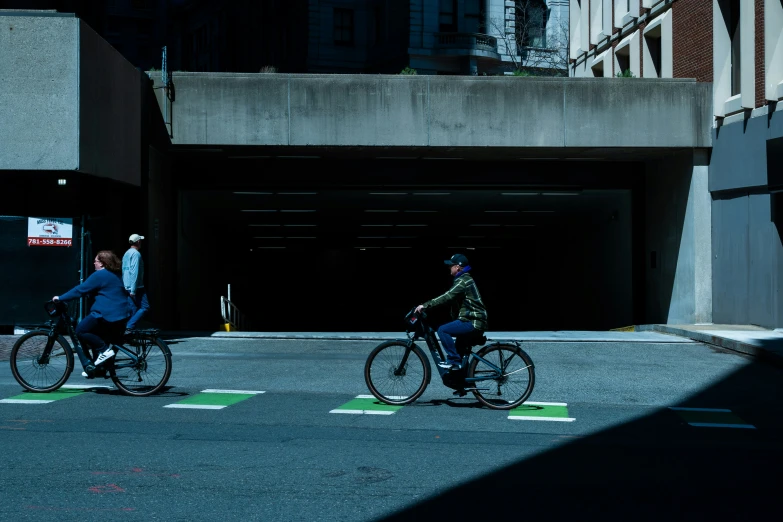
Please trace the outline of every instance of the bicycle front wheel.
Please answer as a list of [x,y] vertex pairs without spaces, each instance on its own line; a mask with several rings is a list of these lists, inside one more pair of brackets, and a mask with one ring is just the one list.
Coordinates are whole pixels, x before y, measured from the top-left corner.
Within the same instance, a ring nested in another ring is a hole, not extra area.
[[112,380],[117,388],[127,395],[138,396],[147,396],[155,393],[165,386],[171,374],[172,366],[170,351],[161,339],[152,340],[136,340],[133,345],[123,346],[127,352],[119,350],[108,369]]
[[34,331],[23,335],[13,346],[10,357],[10,364],[13,376],[20,385],[31,392],[51,392],[61,387],[67,380],[72,372],[74,363],[73,354],[67,342],[61,336],[51,339],[46,331]]
[[372,395],[384,403],[392,405],[399,405],[410,404],[421,396],[430,381],[431,373],[429,362],[424,352],[417,346],[413,345],[409,347],[402,341],[390,341],[377,346],[370,354],[365,365],[364,374],[366,383]]
[[474,395],[481,403],[493,409],[507,410],[518,406],[528,399],[533,389],[535,382],[535,375],[533,363],[527,353],[517,346],[508,344],[499,344],[485,347],[476,354],[482,359],[472,357],[468,372],[468,378],[490,378],[475,383]]

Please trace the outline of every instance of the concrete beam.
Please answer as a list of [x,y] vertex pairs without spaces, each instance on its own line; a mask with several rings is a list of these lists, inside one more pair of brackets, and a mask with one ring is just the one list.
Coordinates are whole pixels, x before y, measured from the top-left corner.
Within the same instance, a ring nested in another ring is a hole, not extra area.
[[711,85],[690,80],[664,79],[559,78],[439,76],[193,73],[181,72],[172,74],[176,97],[169,109],[174,145],[237,145],[455,147],[599,147],[603,148],[646,147],[702,148],[711,146],[712,98]]
[[27,171],[78,171],[139,186],[141,177],[141,97],[145,76],[80,19],[70,15],[47,15],[0,13],[0,161],[0,170]]
[[0,112],[0,170],[76,170],[78,166],[78,19],[71,17],[44,17],[0,16]]

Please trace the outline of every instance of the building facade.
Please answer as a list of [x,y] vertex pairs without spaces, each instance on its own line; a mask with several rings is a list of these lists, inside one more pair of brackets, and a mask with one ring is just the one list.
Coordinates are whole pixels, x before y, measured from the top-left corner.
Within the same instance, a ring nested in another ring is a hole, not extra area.
[[410,0],[410,67],[424,74],[505,74],[519,69],[543,75],[564,75],[567,69],[568,25],[568,0]]
[[711,236],[709,244],[701,244],[710,260],[712,295],[712,321],[716,323],[754,324],[770,327],[783,326],[783,248],[781,244],[783,204],[783,109],[783,5],[779,0],[575,0],[570,5],[570,75],[578,77],[690,78],[713,84],[713,142],[709,157],[705,159],[709,174],[708,190],[711,204]]

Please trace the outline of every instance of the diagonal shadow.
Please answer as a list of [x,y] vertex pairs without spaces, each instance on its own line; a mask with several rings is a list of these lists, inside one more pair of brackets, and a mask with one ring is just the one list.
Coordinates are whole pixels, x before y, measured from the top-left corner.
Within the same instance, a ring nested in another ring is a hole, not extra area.
[[780,517],[779,495],[783,465],[783,407],[778,399],[783,396],[783,370],[754,362],[680,404],[671,406],[727,408],[757,429],[693,427],[675,412],[665,407],[650,415],[579,439],[569,444],[503,468],[384,518],[385,522],[402,521],[462,520],[471,521],[498,520],[618,520],[626,521],[649,520],[770,520]]

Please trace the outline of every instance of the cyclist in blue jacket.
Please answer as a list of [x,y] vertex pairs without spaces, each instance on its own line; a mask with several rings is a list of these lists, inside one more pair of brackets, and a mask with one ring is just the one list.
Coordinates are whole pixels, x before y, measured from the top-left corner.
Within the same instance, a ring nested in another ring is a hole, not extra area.
[[85,296],[93,296],[95,299],[89,314],[80,321],[75,330],[77,337],[86,350],[92,349],[96,357],[93,363],[85,354],[77,350],[81,362],[85,370],[84,376],[92,377],[97,367],[115,355],[115,351],[106,345],[105,338],[119,337],[123,334],[126,323],[131,314],[128,295],[122,280],[120,260],[112,251],[99,251],[94,260],[95,272],[82,283],[60,296],[53,296],[52,301],[68,301]]

